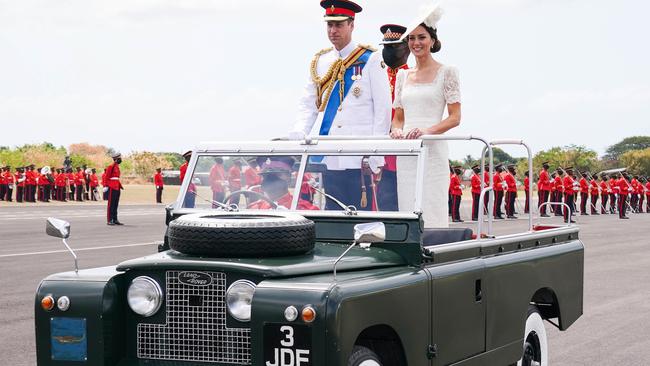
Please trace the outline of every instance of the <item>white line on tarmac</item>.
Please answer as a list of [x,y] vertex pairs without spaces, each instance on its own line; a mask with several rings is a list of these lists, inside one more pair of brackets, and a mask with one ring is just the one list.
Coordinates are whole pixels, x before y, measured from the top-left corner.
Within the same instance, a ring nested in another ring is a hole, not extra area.
[[[0,219],[7,220],[17,220],[40,219],[45,219],[49,217],[70,218],[79,218],[102,217],[106,217],[105,213],[99,213],[95,214],[77,214],[73,215],[69,214],[54,215],[40,216],[0,216]],[[160,214],[160,212],[156,212],[154,213],[150,212],[144,213],[132,213],[126,212],[124,213],[119,213],[120,217],[125,216],[146,216],[156,214]]]
[[[111,246],[107,246],[84,248],[79,248],[73,250],[76,252],[87,251],[98,250],[119,248],[132,247],[151,245],[157,244],[160,242],[150,242],[146,243],[140,243],[130,244]],[[17,257],[21,256],[40,255],[60,253],[67,253],[67,250],[54,250],[52,251],[44,251],[38,252],[20,253],[8,254],[0,255],[0,258]]]

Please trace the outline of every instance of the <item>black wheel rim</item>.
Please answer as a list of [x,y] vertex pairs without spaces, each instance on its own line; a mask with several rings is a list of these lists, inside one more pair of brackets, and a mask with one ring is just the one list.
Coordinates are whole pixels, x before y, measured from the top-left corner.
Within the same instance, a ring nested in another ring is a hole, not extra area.
[[522,366],[537,366],[541,365],[541,348],[539,338],[536,332],[531,332],[527,337],[524,346],[524,350],[522,360]]

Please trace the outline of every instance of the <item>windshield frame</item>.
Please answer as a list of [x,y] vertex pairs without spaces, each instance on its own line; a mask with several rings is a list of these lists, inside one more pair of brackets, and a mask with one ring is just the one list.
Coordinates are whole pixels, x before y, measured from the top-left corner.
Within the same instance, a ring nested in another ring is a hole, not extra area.
[[[200,157],[224,156],[233,157],[248,157],[257,155],[272,156],[300,156],[301,159],[293,192],[300,192],[300,188],[307,165],[309,156],[319,155],[344,156],[386,155],[415,156],[417,160],[416,184],[414,197],[415,201],[413,213],[402,211],[394,211],[372,212],[373,215],[382,216],[412,214],[419,215],[422,211],[421,207],[426,149],[422,149],[422,140],[392,140],[381,139],[377,140],[333,140],[292,141],[235,142],[205,143],[194,149],[186,172],[186,178],[189,174],[190,179],[185,179],[181,184],[177,198],[173,205],[173,210],[190,212],[205,211],[205,208],[189,208],[183,207],[183,200],[187,192]],[[296,209],[298,204],[299,194],[294,194],[289,212],[300,213],[305,211]],[[346,211],[330,210],[317,211],[329,216],[333,215],[347,215]],[[318,215],[315,211],[311,215]],[[251,211],[255,209],[246,209]]]

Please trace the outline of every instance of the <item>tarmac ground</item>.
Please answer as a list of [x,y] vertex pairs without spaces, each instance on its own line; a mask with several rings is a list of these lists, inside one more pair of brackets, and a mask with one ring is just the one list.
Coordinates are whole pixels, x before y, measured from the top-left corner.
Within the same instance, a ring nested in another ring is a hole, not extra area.
[[[71,223],[71,236],[68,242],[78,253],[80,269],[112,265],[124,260],[155,253],[157,242],[163,241],[164,227],[164,205],[125,205],[120,208],[120,219],[126,226],[106,226],[105,205],[91,205],[64,205],[0,206],[0,325],[0,352],[3,365],[35,365],[34,324],[33,320],[35,291],[40,281],[50,274],[74,269],[74,261],[59,239],[45,235],[45,219],[51,216],[67,220]],[[631,220],[619,220],[615,215],[577,216],[581,231],[580,237],[585,246],[584,315],[564,333],[546,323],[551,365],[650,365],[650,286],[650,214],[630,214]],[[495,222],[494,227],[497,234],[526,230],[528,222],[523,214],[519,219]],[[543,222],[561,224],[559,218],[551,217]],[[464,207],[463,216],[467,219],[468,208]]]

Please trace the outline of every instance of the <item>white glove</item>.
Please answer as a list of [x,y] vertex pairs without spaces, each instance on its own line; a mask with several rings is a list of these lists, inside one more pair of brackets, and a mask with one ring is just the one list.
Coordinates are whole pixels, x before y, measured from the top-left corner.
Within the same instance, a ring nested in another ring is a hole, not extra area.
[[104,194],[106,192],[108,192],[109,188],[108,187],[104,187],[103,190]]
[[8,185],[8,188],[13,190],[14,188],[13,184],[9,184],[11,185]]
[[156,186],[156,189],[160,189],[160,186]]
[[385,160],[383,156],[370,156],[368,160],[371,171],[372,170],[373,174],[379,174],[381,170],[380,168],[384,166],[385,162]]

